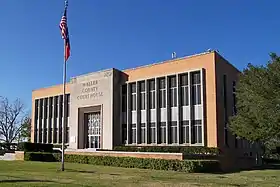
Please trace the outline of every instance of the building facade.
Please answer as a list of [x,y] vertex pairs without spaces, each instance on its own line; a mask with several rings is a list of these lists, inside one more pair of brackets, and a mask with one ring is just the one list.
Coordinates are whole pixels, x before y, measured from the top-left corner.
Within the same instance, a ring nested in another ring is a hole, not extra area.
[[236,114],[236,106],[235,87],[239,71],[215,51],[211,51],[186,57],[173,59],[163,62],[121,71],[116,69],[104,70],[74,77],[66,86],[67,97],[65,103],[67,104],[65,114],[63,110],[62,84],[32,91],[32,142],[61,144],[62,140],[62,116],[66,114],[67,124],[65,140],[70,149],[110,149],[118,145],[139,145],[143,146],[158,145],[165,145],[170,146],[177,145],[188,146],[229,147],[233,148],[251,146],[244,141],[238,140],[228,132],[228,121],[230,116]]

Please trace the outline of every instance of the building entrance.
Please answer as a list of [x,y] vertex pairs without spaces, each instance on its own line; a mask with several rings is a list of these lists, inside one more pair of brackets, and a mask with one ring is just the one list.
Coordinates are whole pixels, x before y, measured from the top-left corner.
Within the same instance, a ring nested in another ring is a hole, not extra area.
[[87,132],[88,136],[87,141],[87,148],[93,148],[97,149],[100,148],[100,141],[101,127],[100,112],[94,112],[90,113],[85,113],[85,125],[87,128]]

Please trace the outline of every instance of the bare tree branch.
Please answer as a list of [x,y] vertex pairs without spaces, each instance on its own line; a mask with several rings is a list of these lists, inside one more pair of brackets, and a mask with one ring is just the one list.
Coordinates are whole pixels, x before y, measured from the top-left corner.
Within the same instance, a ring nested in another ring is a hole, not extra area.
[[4,97],[0,97],[0,136],[4,138],[0,139],[1,140],[7,143],[12,143],[17,138],[18,138],[20,133],[22,129],[23,122],[26,116],[24,110],[24,106],[20,99],[16,99],[14,102],[10,103],[8,99]]

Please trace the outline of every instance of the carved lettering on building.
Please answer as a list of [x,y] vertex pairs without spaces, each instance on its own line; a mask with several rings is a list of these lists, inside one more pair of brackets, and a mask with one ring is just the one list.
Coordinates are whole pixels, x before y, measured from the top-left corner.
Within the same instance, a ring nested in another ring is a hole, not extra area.
[[103,92],[99,90],[99,85],[98,87],[99,81],[97,80],[93,80],[95,81],[91,81],[84,83],[82,83],[82,86],[81,95],[79,95],[77,96],[77,100],[94,99],[96,99],[102,96],[103,96]]

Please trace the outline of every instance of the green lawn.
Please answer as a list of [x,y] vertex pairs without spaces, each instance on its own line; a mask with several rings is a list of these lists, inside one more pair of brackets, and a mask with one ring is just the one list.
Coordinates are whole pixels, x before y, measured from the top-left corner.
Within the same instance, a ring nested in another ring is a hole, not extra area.
[[13,186],[71,186],[75,187],[80,186],[149,186],[159,187],[158,186],[233,186],[257,186],[264,187],[269,186],[276,187],[280,187],[280,170],[243,171],[245,172],[219,175],[221,174],[192,174],[164,171],[158,171],[138,169],[119,168],[98,166],[81,164],[65,163],[66,171],[64,172],[59,171],[60,163],[25,162],[19,161],[0,161],[0,187]]

